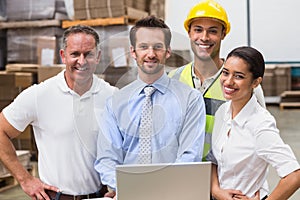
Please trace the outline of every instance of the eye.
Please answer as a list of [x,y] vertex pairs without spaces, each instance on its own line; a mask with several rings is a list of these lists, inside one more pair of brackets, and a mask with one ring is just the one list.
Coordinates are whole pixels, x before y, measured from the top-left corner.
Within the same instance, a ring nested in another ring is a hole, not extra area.
[[148,49],[148,45],[142,44],[144,45],[139,45],[138,48],[142,50],[147,50]]
[[243,75],[237,74],[235,76],[236,79],[244,79],[245,77]]
[[222,70],[222,74],[225,76],[228,76],[229,74],[229,72],[225,70]]
[[164,49],[163,45],[161,44],[157,44],[153,46],[153,50],[158,51],[160,51]]
[[75,57],[74,58],[79,56],[80,54],[77,52],[74,52],[70,53],[71,57]]
[[194,27],[193,31],[194,29],[194,32],[199,33],[200,33],[204,30],[200,27]]
[[93,52],[89,52],[85,54],[85,57],[88,58],[93,58],[94,57],[94,53]]
[[216,29],[211,29],[210,28],[209,33],[214,35],[218,33],[218,30]]

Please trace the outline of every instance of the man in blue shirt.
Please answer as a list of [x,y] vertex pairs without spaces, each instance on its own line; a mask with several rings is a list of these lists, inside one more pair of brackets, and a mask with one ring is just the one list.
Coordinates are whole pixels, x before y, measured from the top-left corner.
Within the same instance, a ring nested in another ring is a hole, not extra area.
[[169,28],[164,21],[153,16],[149,16],[138,21],[130,31],[130,38],[131,46],[130,50],[131,56],[135,59],[138,66],[138,76],[137,80],[126,86],[108,100],[106,106],[100,125],[102,132],[99,134],[97,148],[97,159],[95,163],[95,168],[100,174],[103,184],[108,185],[112,190],[105,196],[114,197],[116,188],[115,166],[121,164],[139,164],[139,144],[142,138],[140,133],[142,106],[145,99],[145,95],[144,88],[150,86],[156,88],[151,97],[153,107],[152,114],[152,123],[150,127],[152,133],[151,140],[150,163],[194,162],[201,161],[205,134],[205,109],[203,97],[200,92],[174,79],[169,78],[164,71],[164,67],[166,60],[171,54],[170,44],[171,38],[171,33]]

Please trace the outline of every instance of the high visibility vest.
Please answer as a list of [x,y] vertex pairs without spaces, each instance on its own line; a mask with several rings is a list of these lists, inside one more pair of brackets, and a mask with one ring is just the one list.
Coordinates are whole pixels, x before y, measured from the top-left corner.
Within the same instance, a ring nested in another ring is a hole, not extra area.
[[[223,95],[221,86],[220,81],[220,74],[203,94],[204,99],[205,103],[206,113],[205,139],[203,153],[203,161],[205,161],[210,149],[211,149],[212,133],[214,123],[214,119],[215,113],[217,110],[226,100]],[[194,88],[196,88],[195,87],[192,76],[192,62],[184,66],[178,68],[170,72],[169,72],[168,76],[176,79]]]

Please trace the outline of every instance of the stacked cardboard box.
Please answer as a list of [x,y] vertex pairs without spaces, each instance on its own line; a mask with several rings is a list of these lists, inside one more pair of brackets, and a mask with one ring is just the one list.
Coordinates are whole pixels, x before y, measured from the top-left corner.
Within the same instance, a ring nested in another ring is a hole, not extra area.
[[134,61],[130,55],[129,32],[131,25],[116,25],[114,26],[108,26],[94,27],[97,32],[99,33],[101,42],[100,46],[101,50],[101,59],[96,71],[97,74],[101,74],[109,67],[126,67],[134,65]]
[[291,67],[288,65],[276,65],[268,64],[265,69],[265,73],[263,79],[262,86],[264,93],[265,96],[280,96],[282,92],[286,91],[291,90]]
[[6,8],[7,20],[10,21],[36,20],[55,19],[55,17],[60,17],[56,19],[66,19],[67,15],[65,7],[64,0],[49,0],[45,1],[35,0],[6,0]]
[[165,19],[165,0],[152,0],[148,3],[150,3],[149,9],[149,13],[150,15],[154,15],[162,19]]
[[37,75],[38,79],[38,83],[40,83],[56,75],[65,69],[65,66],[63,65],[54,65],[52,66],[44,66],[38,67]]
[[4,71],[1,71],[0,74],[0,111],[6,106],[11,103],[12,100],[19,94],[20,90],[19,88],[15,86],[16,78],[15,74],[11,73],[8,73]]
[[[39,28],[36,27],[32,28],[25,28],[7,29],[7,63],[19,63],[38,64],[39,60],[38,44],[42,48],[48,47],[50,49],[56,48],[54,50],[55,54],[53,58],[54,59],[60,58],[59,57],[57,48],[60,46],[58,42],[61,38],[63,33],[63,29],[59,27],[43,27]],[[41,41],[41,36],[45,37],[49,37],[53,39],[50,39]],[[55,59],[54,63],[56,64],[57,62]]]
[[[60,72],[65,68],[64,65],[46,66],[37,65],[33,64],[22,64],[8,64],[6,67],[6,71],[0,71],[0,111],[14,100],[23,90],[32,85],[45,80],[53,76],[54,76]],[[29,150],[34,159],[37,159],[37,150],[35,142],[33,135],[32,127],[28,126],[21,135],[13,139],[12,141],[14,145],[17,150]]]
[[6,106],[13,101],[16,96],[22,91],[33,84],[36,83],[37,78],[35,73],[31,71],[11,71],[7,70],[9,71],[0,71],[0,111]]
[[[25,64],[19,63],[17,64],[8,64],[6,67],[6,71],[1,73],[12,74],[14,74],[16,78],[15,82],[15,86],[17,87],[21,87],[24,89],[30,86],[30,85],[42,82],[56,75],[65,69],[65,65],[63,64],[58,64],[50,66],[45,66],[34,64]],[[27,78],[27,83],[26,81],[25,83],[26,77],[25,73],[33,75],[31,79]]]
[[130,0],[89,0],[85,1],[79,0],[69,0],[65,1],[68,14],[70,19],[76,20],[81,19],[91,19],[100,18],[115,17],[126,16],[134,18],[140,18],[149,14],[146,11],[147,0],[134,0],[136,1]]

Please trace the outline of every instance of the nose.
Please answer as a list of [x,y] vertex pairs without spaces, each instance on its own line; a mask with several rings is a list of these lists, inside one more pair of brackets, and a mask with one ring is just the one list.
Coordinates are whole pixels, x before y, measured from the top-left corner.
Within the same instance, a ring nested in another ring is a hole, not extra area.
[[80,54],[80,56],[78,58],[78,63],[82,65],[84,65],[86,63],[86,59],[84,54]]
[[202,41],[207,41],[209,39],[208,32],[205,30],[204,30],[201,35],[200,38]]
[[228,85],[233,85],[234,81],[233,80],[233,76],[231,75],[228,76],[227,75],[225,79],[224,77],[224,83],[226,83]]
[[155,49],[154,51],[153,47],[149,47],[147,52],[147,56],[151,58],[155,57]]

